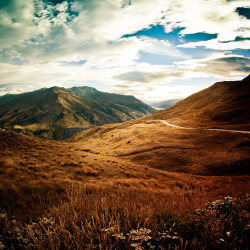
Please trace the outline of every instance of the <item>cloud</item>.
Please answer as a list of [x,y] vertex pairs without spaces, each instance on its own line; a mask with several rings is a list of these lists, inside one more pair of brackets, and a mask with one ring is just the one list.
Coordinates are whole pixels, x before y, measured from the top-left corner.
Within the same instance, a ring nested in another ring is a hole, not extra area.
[[[211,85],[216,80],[212,80],[210,84],[206,83],[205,85],[200,83],[201,79],[208,77],[219,80],[222,78],[227,80],[232,79],[242,79],[242,75],[248,75],[250,71],[250,59],[248,58],[237,56],[226,56],[222,54],[218,54],[206,59],[193,60],[189,60],[177,63],[177,68],[170,68],[166,70],[147,72],[150,68],[138,71],[131,71],[119,74],[113,78],[124,83],[122,86],[116,84],[111,91],[119,93],[124,93],[125,86],[127,86],[126,91],[127,94],[135,94],[138,98],[147,102],[179,98],[184,98]],[[148,87],[154,87],[150,91]]]
[[250,26],[250,20],[248,20],[244,17],[239,15],[236,11],[238,7],[250,7],[249,1],[246,0],[232,1],[229,2],[225,0],[213,0],[209,1],[203,0],[193,0],[192,4],[188,1],[180,1],[176,0],[171,2],[172,3],[166,15],[166,23],[163,19],[162,24],[164,25],[167,32],[175,28],[179,27],[183,27],[181,34],[192,34],[202,32],[212,34],[218,34],[218,41],[225,41],[234,40],[237,36],[242,37],[249,37],[249,29],[246,28]]
[[192,42],[177,46],[179,47],[188,48],[205,47],[209,49],[218,50],[226,50],[245,49],[249,49],[250,47],[250,41],[248,40],[237,41],[221,42],[217,39],[210,39],[212,40],[197,42]]
[[76,11],[81,10],[76,20],[78,25],[74,25],[74,29],[78,31],[87,31],[91,30],[92,40],[116,40],[126,34],[132,34],[142,29],[148,28],[152,25],[159,23],[165,12],[168,8],[169,4],[166,0],[156,0],[153,2],[149,0],[123,1],[119,1],[107,0],[103,1],[95,0],[88,0],[86,1],[76,1],[74,5]]
[[[125,92],[125,86],[129,86],[128,91],[132,92],[131,85],[139,84],[136,93],[150,91],[151,83],[157,84],[174,79],[184,79],[189,76],[204,76],[213,75],[224,77],[239,73],[245,74],[249,66],[249,60],[238,57],[230,60],[225,56],[220,60],[215,58],[198,61],[190,61],[192,55],[183,54],[184,49],[180,47],[175,47],[169,41],[156,39],[148,37],[123,37],[127,34],[133,34],[140,30],[159,24],[164,26],[166,33],[181,26],[183,35],[203,32],[207,33],[218,34],[216,39],[195,43],[188,43],[181,46],[193,48],[201,46],[215,50],[232,50],[238,48],[249,49],[249,41],[234,38],[245,38],[249,36],[249,20],[235,12],[238,7],[249,7],[249,1],[241,0],[236,1],[216,0],[195,0],[191,2],[184,0],[175,0],[171,1],[161,0],[122,0],[118,1],[110,0],[57,0],[10,0],[0,2],[0,83],[5,88],[1,93],[8,91],[23,91],[48,86],[64,84],[68,82],[87,83],[92,82],[107,89],[120,85]],[[166,65],[149,63],[160,58],[164,57]],[[185,64],[171,63],[178,60],[185,60]],[[140,58],[146,54],[147,58],[144,62]],[[138,88],[142,88],[142,92]]]
[[179,62],[179,68],[175,69],[171,69],[163,71],[157,72],[133,71],[120,74],[113,78],[119,80],[126,82],[130,82],[137,83],[137,82],[144,83],[167,82],[173,79],[178,79],[190,77],[207,76],[211,76],[211,75],[224,78],[233,78],[235,74],[248,74],[250,71],[250,59],[248,58],[237,56],[233,56],[229,57],[225,57],[203,60],[194,60],[183,62],[184,68]]
[[4,48],[9,47],[13,45],[21,43],[25,40],[30,38],[34,34],[36,34],[36,30],[33,21],[34,15],[33,17],[34,8],[33,1],[31,0],[22,1],[18,0],[10,0],[8,1],[1,1],[0,4],[0,48]]
[[5,54],[4,60],[11,62],[8,51],[14,51],[22,58],[22,62],[28,61],[38,63],[45,63],[51,61],[73,61],[86,60],[94,62],[121,59],[129,62],[128,57],[132,60],[137,60],[140,51],[157,54],[161,53],[167,56],[184,56],[179,50],[174,48],[166,41],[142,37],[138,39],[120,39],[126,34],[132,34],[138,31],[160,23],[165,26],[165,30],[169,31],[178,27],[183,27],[181,34],[190,34],[199,32],[218,33],[218,38],[214,41],[201,44],[187,44],[182,46],[207,46],[214,49],[218,46],[228,48],[247,47],[247,42],[241,41],[225,44],[218,44],[222,41],[233,40],[237,37],[249,37],[249,20],[239,15],[236,11],[237,7],[245,7],[249,5],[246,1],[234,1],[228,2],[224,0],[193,0],[192,4],[184,0],[175,0],[171,1],[161,0],[138,0],[134,1],[92,0],[58,1],[53,1],[11,0],[2,2],[0,12],[0,31],[3,35],[0,39],[0,51]]
[[146,72],[134,71],[120,74],[120,75],[114,77],[114,79],[121,80],[127,82],[132,82],[137,83],[135,82],[145,83],[149,83],[165,81],[165,79],[170,78],[181,78],[185,76],[185,72],[181,72],[180,70],[168,70],[170,71],[156,72]]
[[170,42],[165,40],[161,40],[145,36],[140,36],[139,39],[142,43],[141,51],[152,54],[158,55],[162,55],[170,57],[177,58],[187,59],[190,56],[188,56],[183,53],[177,48],[173,46]]
[[[4,36],[0,43],[0,49],[10,49],[18,51],[25,57],[31,61],[38,60],[41,62],[45,61],[63,59],[74,60],[77,56],[78,59],[97,60],[104,57],[121,56],[125,56],[121,52],[125,47],[129,47],[133,51],[135,39],[121,39],[122,35],[135,32],[159,21],[162,15],[160,15],[162,9],[166,8],[164,1],[160,0],[156,0],[153,6],[151,1],[147,0],[143,1],[137,1],[130,5],[124,2],[107,0],[103,1],[95,0],[87,0],[83,1],[79,0],[66,2],[66,1],[59,4],[53,4],[48,1],[34,1],[35,5],[31,0],[22,5],[23,0],[11,0],[11,2],[2,8],[0,14],[2,22],[2,28],[1,32]],[[140,49],[138,47],[136,53],[132,51],[133,57]],[[12,8],[14,11],[8,10]],[[123,45],[127,42],[127,46]]]
[[250,70],[250,58],[248,58],[235,56],[233,57],[229,57],[219,58],[202,62],[201,65],[197,66],[194,70],[194,72],[201,72],[207,74],[215,75],[216,76],[228,78],[232,78],[235,74],[249,74]]
[[[142,84],[137,84],[132,86],[128,86],[126,89],[126,94],[133,95],[147,103],[151,103],[155,101],[166,100],[182,98],[186,97],[192,94],[201,90],[202,90],[202,87],[197,85],[186,85],[176,82],[175,83],[166,85],[161,84],[157,84],[153,86]],[[124,94],[124,88],[120,88],[119,86],[114,86],[114,88],[109,92]]]

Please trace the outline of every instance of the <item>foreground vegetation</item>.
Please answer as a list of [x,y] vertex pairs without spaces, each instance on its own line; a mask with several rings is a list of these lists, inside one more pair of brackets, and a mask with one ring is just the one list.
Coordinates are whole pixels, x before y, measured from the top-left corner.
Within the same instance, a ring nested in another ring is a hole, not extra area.
[[206,203],[205,193],[199,192],[195,193],[191,190],[175,190],[175,192],[157,193],[126,189],[104,188],[106,189],[86,188],[81,189],[71,188],[67,193],[66,197],[57,207],[53,207],[43,216],[35,221],[24,224],[11,218],[3,210],[0,216],[0,249],[205,249],[247,249],[249,245],[250,234],[249,211],[249,198],[237,199],[228,196],[215,201]]
[[[248,169],[249,158],[248,139],[237,137],[237,141],[230,139],[235,144],[226,149],[228,138],[222,135],[221,141],[215,141],[213,145],[223,145],[223,150],[218,154],[221,147],[211,149],[204,159],[204,152],[197,146],[197,141],[206,141],[203,149],[216,137],[201,136],[199,140],[195,139],[195,148],[192,140],[193,134],[166,132],[165,127],[159,126],[157,130],[154,124],[131,124],[131,130],[120,128],[119,135],[107,130],[105,137],[102,129],[94,133],[98,138],[107,141],[106,145],[94,140],[76,143],[57,142],[30,137],[7,131],[0,131],[0,249],[247,249],[249,245],[249,199],[246,195],[249,191],[249,175],[245,175],[239,169]],[[201,168],[204,174],[208,168],[204,164],[205,158],[210,165],[210,170],[216,168],[220,176],[210,176],[164,171],[143,164],[134,163],[130,157],[131,153],[139,161],[156,157],[154,161],[163,164],[167,163],[174,166],[184,161],[174,161],[187,155],[201,160],[203,164],[190,164],[191,169]],[[150,149],[152,142],[146,140],[138,131],[146,131],[148,125],[159,132],[153,134],[155,138],[163,132],[171,137],[164,137]],[[230,160],[230,168],[234,170],[234,175],[230,176],[225,175],[225,165],[219,165],[225,159]],[[219,160],[217,165],[213,165],[210,158],[212,154]],[[186,137],[188,148],[178,148]],[[242,168],[238,168],[232,163],[235,158],[238,165],[244,161]],[[140,139],[140,143],[134,138],[128,138],[128,134],[136,135]],[[161,145],[161,141],[169,141],[171,145]],[[125,143],[119,147],[122,137],[126,138]],[[110,150],[110,144],[118,152]],[[172,157],[175,151],[177,157]],[[126,154],[121,155],[124,149]]]

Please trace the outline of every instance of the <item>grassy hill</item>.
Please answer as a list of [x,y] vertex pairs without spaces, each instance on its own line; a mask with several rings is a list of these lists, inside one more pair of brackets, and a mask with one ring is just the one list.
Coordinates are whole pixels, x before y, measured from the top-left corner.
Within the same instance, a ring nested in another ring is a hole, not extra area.
[[[70,142],[87,142],[89,148],[94,148],[98,152],[120,157],[141,164],[158,169],[176,172],[184,172],[192,174],[211,175],[222,175],[249,174],[249,151],[250,139],[248,134],[237,134],[229,132],[203,130],[202,127],[210,127],[233,128],[241,130],[245,130],[249,129],[250,121],[250,91],[250,76],[241,81],[216,83],[209,88],[194,94],[170,108],[157,112],[138,121],[128,122],[119,125],[113,124],[95,128],[82,132],[71,138]],[[178,129],[170,127],[158,120],[158,119],[171,121],[175,124],[179,124],[196,128],[201,126],[201,129],[191,130]]]
[[131,121],[121,124],[112,124],[94,128],[80,132],[69,140],[71,142],[77,142],[81,145],[89,149],[93,149],[100,154],[110,155],[150,167],[166,171],[188,173],[202,175],[234,175],[249,174],[250,168],[249,169],[250,158],[249,154],[250,134],[243,134],[215,131],[205,131],[201,129],[195,130],[187,130],[172,128],[157,120],[151,121],[146,121],[140,120],[138,121]]
[[160,110],[151,116],[152,119],[162,119],[170,121],[177,125],[183,125],[191,127],[201,126],[202,127],[211,126],[215,127],[235,129],[250,130],[250,75],[241,81],[234,81],[218,82],[210,87],[192,95],[181,101],[169,108],[164,110]]

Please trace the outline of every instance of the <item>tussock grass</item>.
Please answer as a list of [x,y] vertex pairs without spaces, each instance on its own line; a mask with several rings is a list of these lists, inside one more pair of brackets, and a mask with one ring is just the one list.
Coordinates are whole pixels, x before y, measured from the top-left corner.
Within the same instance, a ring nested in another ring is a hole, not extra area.
[[[249,231],[247,225],[249,225],[249,200],[222,199],[209,206],[208,202],[229,194],[234,197],[244,197],[249,188],[249,176],[220,177],[212,176],[208,177],[160,171],[147,166],[139,166],[112,156],[97,154],[89,150],[80,151],[78,143],[77,149],[73,149],[73,144],[40,140],[10,132],[0,131],[0,205],[0,248],[14,249],[149,249],[154,247],[158,249],[201,249],[205,248],[212,249],[244,249],[248,245]],[[68,189],[73,184],[74,188]]]
[[[7,248],[38,249],[191,249],[247,249],[249,242],[249,199],[247,196],[243,201],[227,197],[205,204],[205,199],[200,195],[190,190],[186,191],[180,190],[175,193],[151,193],[130,189],[117,189],[111,188],[101,189],[91,188],[77,189],[71,188],[67,193],[67,199],[61,202],[59,206],[51,208],[47,214],[34,222],[24,225],[19,225],[4,213],[0,216],[2,228],[0,242]],[[195,211],[194,206],[199,209]]]
[[92,176],[98,176],[100,173],[100,171],[92,168],[88,166],[84,166],[80,168],[76,168],[75,171],[76,174],[83,175],[81,174]]

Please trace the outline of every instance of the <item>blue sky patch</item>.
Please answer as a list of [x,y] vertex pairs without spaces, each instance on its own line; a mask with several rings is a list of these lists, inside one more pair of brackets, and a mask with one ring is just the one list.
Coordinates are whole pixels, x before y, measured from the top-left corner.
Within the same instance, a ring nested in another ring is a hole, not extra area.
[[142,36],[146,36],[160,40],[168,40],[168,41],[180,44],[180,43],[178,40],[178,36],[180,36],[180,33],[183,28],[179,28],[175,29],[171,32],[167,33],[165,33],[164,27],[161,25],[157,25],[155,26],[151,26],[151,27],[147,29],[143,29],[133,34],[129,34],[122,36],[125,37],[125,38],[128,37],[138,36],[136,37]]
[[146,36],[160,40],[166,40],[170,42],[175,45],[179,45],[184,43],[193,42],[205,41],[217,38],[217,34],[213,34],[203,33],[203,32],[191,34],[183,35],[180,34],[181,32],[184,28],[177,28],[172,31],[168,33],[166,33],[163,26],[161,25],[157,25],[155,26],[151,26],[150,28],[141,30],[133,34],[129,34],[122,36],[125,37],[131,37],[135,36],[139,37],[142,36]]
[[217,38],[217,34],[200,33],[197,33],[193,34],[188,34],[183,36],[184,43],[185,42],[194,42],[205,41]]
[[240,7],[242,8],[238,8],[237,7],[236,12],[238,12],[238,14],[243,16],[247,18],[248,19],[250,19],[250,8],[244,8]]

